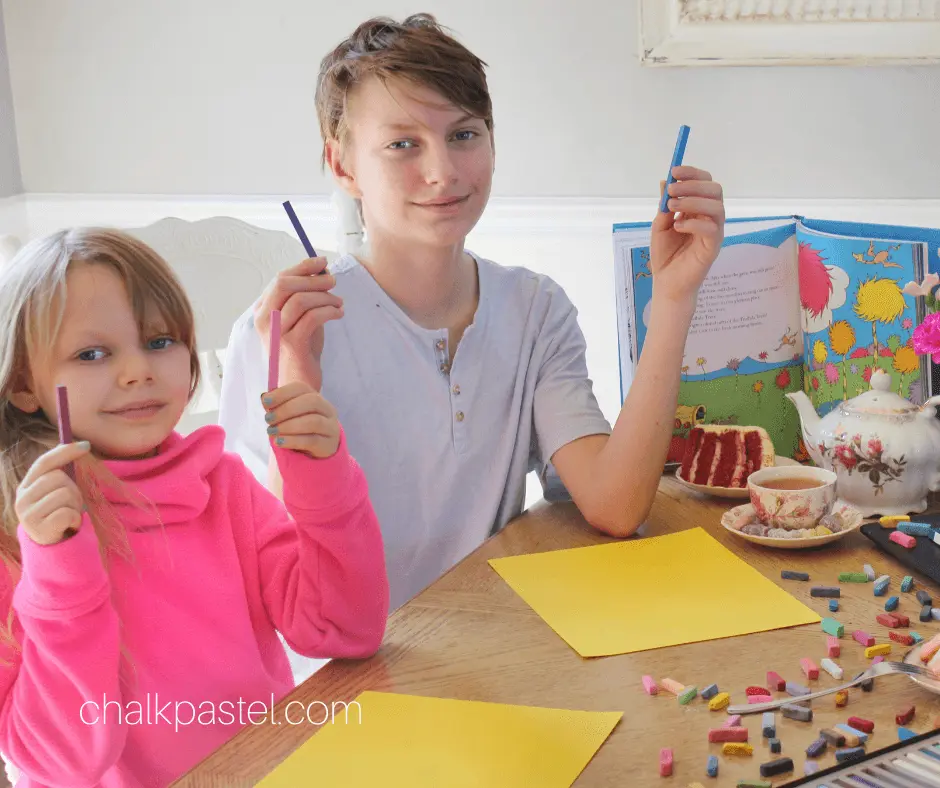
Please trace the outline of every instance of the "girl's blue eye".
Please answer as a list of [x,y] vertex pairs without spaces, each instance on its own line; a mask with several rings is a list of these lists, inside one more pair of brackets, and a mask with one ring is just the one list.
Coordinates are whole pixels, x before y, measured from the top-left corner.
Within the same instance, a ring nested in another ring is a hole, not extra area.
[[88,349],[90,350],[81,351],[77,356],[78,360],[88,362],[99,360],[100,357],[96,357],[95,354],[104,354],[104,351],[97,349]]
[[176,342],[172,337],[159,337],[149,341],[148,345],[154,350],[163,350]]

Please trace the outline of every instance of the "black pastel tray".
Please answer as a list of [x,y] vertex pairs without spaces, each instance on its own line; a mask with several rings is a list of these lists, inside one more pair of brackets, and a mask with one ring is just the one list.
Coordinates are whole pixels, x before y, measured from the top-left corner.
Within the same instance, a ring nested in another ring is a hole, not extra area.
[[[940,584],[940,546],[927,537],[915,537],[916,543],[915,547],[908,549],[889,540],[895,529],[885,528],[878,522],[864,524],[859,530],[880,549],[894,558],[903,565]],[[913,521],[928,523],[940,529],[940,514],[910,516]]]

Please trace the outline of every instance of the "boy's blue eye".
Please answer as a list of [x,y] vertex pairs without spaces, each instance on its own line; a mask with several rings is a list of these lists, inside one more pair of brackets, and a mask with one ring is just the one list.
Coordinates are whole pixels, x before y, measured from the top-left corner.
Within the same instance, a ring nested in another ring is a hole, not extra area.
[[474,130],[464,130],[456,133],[456,138],[460,141],[469,141],[477,136],[477,132]]
[[151,349],[156,350],[163,350],[176,342],[172,337],[159,337],[151,340],[148,343]]
[[390,144],[389,147],[395,150],[402,150],[406,149],[405,146],[411,147],[414,143],[410,140],[400,140]]

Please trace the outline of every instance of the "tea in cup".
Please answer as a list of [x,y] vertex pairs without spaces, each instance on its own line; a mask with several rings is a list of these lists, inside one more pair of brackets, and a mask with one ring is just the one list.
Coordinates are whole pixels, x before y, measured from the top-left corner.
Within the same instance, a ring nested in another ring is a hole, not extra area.
[[836,474],[822,468],[802,466],[776,466],[759,470],[749,476],[747,483],[751,503],[760,522],[772,528],[795,530],[815,527],[823,516],[830,512],[836,500]]

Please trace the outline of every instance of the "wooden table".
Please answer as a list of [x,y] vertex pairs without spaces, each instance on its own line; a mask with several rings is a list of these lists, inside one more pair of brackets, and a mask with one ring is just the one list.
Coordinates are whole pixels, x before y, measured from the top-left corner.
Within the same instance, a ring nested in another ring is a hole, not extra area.
[[[788,679],[822,688],[838,683],[822,670],[818,682],[804,681],[798,659],[810,655],[817,663],[825,654],[825,637],[818,624],[613,657],[582,659],[558,636],[486,564],[490,558],[611,542],[591,529],[571,504],[540,504],[515,521],[391,616],[379,654],[366,661],[332,661],[277,705],[276,715],[290,702],[349,702],[366,689],[441,697],[562,708],[624,712],[623,719],[575,783],[580,788],[665,785],[658,775],[658,752],[664,746],[675,751],[674,785],[684,787],[693,780],[712,786],[732,786],[742,777],[757,777],[759,764],[774,758],[760,734],[760,715],[744,717],[755,750],[753,758],[722,757],[719,745],[707,743],[707,729],[724,724],[727,714],[711,712],[700,698],[685,708],[665,692],[651,698],[642,691],[641,676],[670,677],[702,688],[712,682],[732,691],[733,702],[742,703],[744,686],[766,684],[766,670],[773,669]],[[835,584],[840,571],[860,571],[866,562],[892,577],[891,593],[902,596],[901,611],[911,616],[911,628],[927,638],[938,630],[937,623],[920,624],[913,594],[899,594],[899,583],[906,570],[857,532],[828,547],[807,551],[781,551],[758,548],[725,532],[718,520],[731,503],[690,493],[671,477],[664,477],[651,516],[639,534],[657,535],[700,526],[758,570],[825,617],[828,600],[809,597],[811,583]],[[869,694],[853,688],[847,708],[836,709],[833,696],[814,701],[814,722],[802,723],[776,716],[784,754],[793,757],[796,771],[774,783],[781,786],[803,774],[804,751],[820,730],[855,714],[877,723],[868,751],[896,742],[895,713],[906,704],[915,704],[918,712],[910,727],[918,732],[929,730],[940,709],[940,700],[902,676],[882,679]],[[250,725],[174,785],[190,788],[254,785],[318,730],[315,725]],[[838,619],[846,626],[839,663],[849,678],[868,666],[861,647],[850,636],[859,627],[886,642],[887,630],[874,621],[886,599],[873,597],[871,584],[843,584]],[[780,569],[790,567],[811,573],[810,583],[780,580]],[[719,779],[705,778],[707,755],[720,754]],[[916,586],[940,598],[937,587],[915,575]],[[820,761],[821,767],[834,763],[832,748]],[[894,643],[894,657],[907,650]]]

